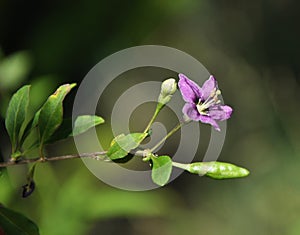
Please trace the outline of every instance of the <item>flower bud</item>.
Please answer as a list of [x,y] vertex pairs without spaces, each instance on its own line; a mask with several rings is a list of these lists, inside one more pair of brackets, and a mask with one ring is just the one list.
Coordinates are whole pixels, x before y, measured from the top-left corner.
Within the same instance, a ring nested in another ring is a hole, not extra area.
[[201,175],[205,175],[212,178],[216,179],[237,178],[244,177],[248,176],[250,172],[246,169],[235,165],[233,164],[221,162],[195,162],[197,163],[193,163],[189,164],[189,166],[186,170],[192,173]]
[[177,84],[175,80],[176,79],[171,78],[164,81],[161,86],[161,91],[158,100],[158,102],[164,105],[168,103],[170,100],[173,94],[176,92],[177,88]]

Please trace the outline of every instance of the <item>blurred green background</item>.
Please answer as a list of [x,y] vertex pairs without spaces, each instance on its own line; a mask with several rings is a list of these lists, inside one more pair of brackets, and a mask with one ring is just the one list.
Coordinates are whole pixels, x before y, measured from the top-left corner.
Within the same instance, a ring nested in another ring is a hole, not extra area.
[[[300,164],[299,143],[300,138],[299,115],[300,29],[300,2],[293,0],[274,0],[236,1],[232,0],[118,1],[17,1],[1,0],[0,5],[0,66],[1,158],[5,159],[9,156],[10,146],[3,119],[8,102],[13,92],[25,84],[32,84],[32,106],[37,108],[61,83],[80,82],[89,70],[100,60],[113,53],[132,46],[151,44],[170,46],[186,52],[202,62],[217,79],[226,103],[234,107],[234,114],[228,122],[227,137],[219,160],[226,161],[247,167],[252,174],[244,179],[218,181],[185,173],[163,188],[146,192],[127,192],[107,186],[92,175],[80,160],[42,164],[37,167],[36,178],[37,190],[27,199],[20,198],[21,186],[25,181],[27,166],[9,167],[0,178],[0,203],[24,214],[37,223],[43,235],[145,234],[222,234],[226,235],[279,234],[300,235],[300,185],[298,180]],[[68,140],[52,146],[48,150],[49,156],[76,152],[73,141]],[[67,98],[65,105],[66,116],[71,116],[72,102],[76,91]],[[112,137],[108,125],[102,127],[102,133],[107,133],[104,141],[109,142]],[[144,123],[138,125],[146,124],[145,116],[136,114],[134,118]],[[166,150],[170,152],[176,148],[175,138]],[[163,71],[153,79],[160,80],[167,78]],[[195,159],[200,160],[205,150],[203,145]],[[109,108],[104,107],[100,114],[105,118]],[[119,93],[124,88],[120,84]]]

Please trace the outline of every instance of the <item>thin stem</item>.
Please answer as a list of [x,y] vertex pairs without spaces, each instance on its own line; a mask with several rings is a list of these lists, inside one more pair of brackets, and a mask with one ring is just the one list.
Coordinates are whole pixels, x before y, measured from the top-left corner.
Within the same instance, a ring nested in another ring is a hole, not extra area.
[[44,154],[43,151],[43,146],[44,145],[40,144],[39,149],[39,153],[41,160],[45,160]]
[[[39,157],[31,159],[24,159],[14,162],[13,161],[0,163],[0,168],[2,167],[6,167],[11,166],[25,164],[41,162],[41,163],[45,162],[56,161],[71,159],[82,158],[94,158],[98,159],[98,157],[106,154],[106,151],[101,151],[103,152],[85,153],[81,154],[67,155],[51,157],[45,157],[43,158]],[[101,159],[100,157],[99,159],[104,160],[108,160],[108,158],[104,157]]]
[[187,170],[188,168],[188,164],[185,164],[176,162],[172,162],[172,166],[182,169]]
[[158,103],[155,111],[151,119],[148,124],[143,133],[147,133],[149,130],[154,121],[162,108],[164,107],[162,106],[165,106],[160,103]]
[[152,148],[151,149],[150,151],[152,152],[156,149],[167,139],[172,135],[178,130],[185,124],[187,123],[184,122],[180,122],[162,139]]

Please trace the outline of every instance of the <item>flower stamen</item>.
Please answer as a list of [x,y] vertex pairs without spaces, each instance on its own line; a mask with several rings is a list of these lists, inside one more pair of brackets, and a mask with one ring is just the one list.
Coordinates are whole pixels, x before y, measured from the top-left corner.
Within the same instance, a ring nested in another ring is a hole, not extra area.
[[200,98],[198,104],[196,105],[198,112],[202,115],[208,115],[208,111],[211,106],[221,103],[221,102],[218,97],[221,93],[220,89],[214,88],[207,99],[202,103],[202,101]]

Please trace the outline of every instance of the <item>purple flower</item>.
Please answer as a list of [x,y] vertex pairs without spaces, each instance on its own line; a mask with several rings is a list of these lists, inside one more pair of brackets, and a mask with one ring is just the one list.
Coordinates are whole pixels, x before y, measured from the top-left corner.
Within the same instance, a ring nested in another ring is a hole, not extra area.
[[217,130],[220,131],[220,128],[217,121],[222,121],[230,118],[232,112],[232,108],[226,105],[222,105],[218,97],[222,93],[218,88],[217,82],[213,76],[211,75],[208,80],[205,81],[202,87],[199,87],[198,85],[183,74],[179,74],[180,79],[178,85],[184,100],[187,102],[184,106],[182,110],[185,116],[192,120],[210,124]]

